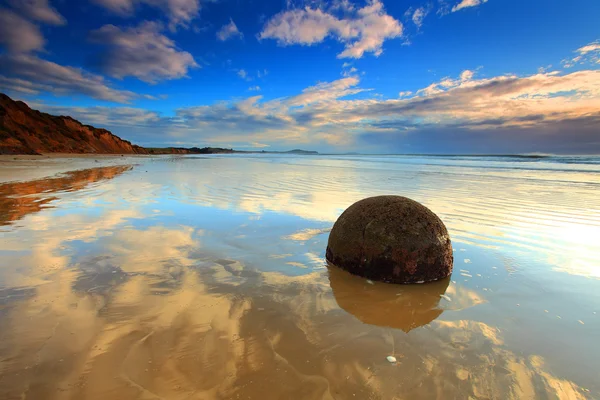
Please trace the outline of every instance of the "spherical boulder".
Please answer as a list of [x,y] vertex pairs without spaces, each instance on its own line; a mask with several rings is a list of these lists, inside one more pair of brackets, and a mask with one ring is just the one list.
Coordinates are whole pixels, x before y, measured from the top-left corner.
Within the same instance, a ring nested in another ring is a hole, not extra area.
[[338,218],[330,233],[326,255],[327,260],[334,265],[354,274],[373,280],[394,283],[421,283],[439,280],[450,275],[453,267],[453,255],[450,237],[442,221],[428,208],[413,200],[400,196],[378,196],[361,200],[351,206]]

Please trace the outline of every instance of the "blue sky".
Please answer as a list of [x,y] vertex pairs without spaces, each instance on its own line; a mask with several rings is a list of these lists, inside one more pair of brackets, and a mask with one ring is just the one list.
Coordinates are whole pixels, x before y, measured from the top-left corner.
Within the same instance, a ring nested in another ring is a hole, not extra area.
[[71,115],[88,124],[108,128],[121,137],[146,146],[218,146],[260,150],[311,149],[322,151],[345,151],[415,153],[600,153],[600,3],[596,0],[563,1],[555,0],[434,0],[430,1],[352,0],[319,1],[305,0],[244,1],[209,0],[0,0],[0,90],[46,112]]

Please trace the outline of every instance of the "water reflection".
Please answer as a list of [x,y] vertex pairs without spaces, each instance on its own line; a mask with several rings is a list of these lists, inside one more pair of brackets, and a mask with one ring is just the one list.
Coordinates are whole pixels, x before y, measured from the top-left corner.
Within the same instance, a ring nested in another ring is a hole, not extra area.
[[[537,163],[529,170],[521,163],[495,161],[499,166],[492,167],[488,161],[463,163],[450,162],[446,165],[431,165],[431,159],[407,162],[391,158],[365,157],[350,159],[315,158],[247,158],[222,158],[192,161],[179,159],[177,173],[172,176],[168,187],[182,200],[217,208],[260,215],[268,211],[324,223],[315,229],[329,228],[345,208],[364,197],[387,194],[400,194],[421,202],[437,213],[452,232],[453,240],[488,248],[544,257],[557,270],[590,277],[600,277],[599,251],[594,238],[600,237],[600,202],[597,195],[600,185],[600,164],[574,169],[572,164],[553,164],[545,168],[543,163]],[[204,168],[219,173],[197,174],[198,163],[203,163]]]
[[[146,258],[148,273],[116,273],[82,265],[79,271],[66,270],[8,309],[0,329],[0,397],[8,399],[112,398],[117,399],[167,398],[215,399],[232,398],[293,398],[297,399],[394,398],[399,392],[412,399],[485,397],[518,399],[545,396],[583,400],[584,390],[570,381],[555,377],[540,356],[526,357],[509,350],[499,329],[476,320],[434,321],[425,329],[413,331],[408,335],[397,329],[366,324],[336,306],[337,297],[328,288],[326,272],[294,277],[272,272],[259,272],[235,260],[199,260],[194,267],[184,268],[176,274],[154,266],[161,263],[160,257]],[[400,361],[392,366],[384,358],[392,354]]]
[[73,191],[80,190],[93,183],[111,179],[131,169],[131,166],[111,166],[105,167],[81,170],[68,172],[59,177],[23,182],[17,182],[0,184],[0,226],[9,224],[22,218],[28,214],[38,212],[45,208],[49,207],[49,203],[58,199],[55,193],[63,191]]
[[439,317],[444,311],[438,307],[441,299],[445,294],[450,282],[448,278],[425,285],[394,285],[375,282],[370,283],[362,278],[354,276],[334,266],[328,265],[329,279],[332,291],[337,303],[340,307],[366,324],[395,328],[407,332],[424,325],[428,324]]
[[[59,180],[35,184],[38,190],[13,190],[3,211],[13,223],[4,224],[0,249],[0,399],[188,399],[283,398],[308,399],[555,398],[578,399],[599,397],[596,336],[598,325],[591,311],[599,305],[596,281],[553,271],[543,250],[528,258],[511,246],[497,253],[499,241],[519,242],[492,224],[498,210],[491,205],[487,216],[473,196],[472,182],[462,182],[462,175],[426,178],[416,167],[402,172],[360,167],[352,163],[324,165],[302,158],[294,165],[274,166],[265,160],[221,159],[153,159],[127,173],[95,172],[66,185]],[[337,269],[327,268],[323,257],[328,231],[339,210],[356,197],[392,190],[409,192],[427,198],[443,212],[452,232],[458,231],[456,266],[452,280],[417,286],[372,284]],[[501,178],[488,187],[487,198],[506,196],[502,219],[524,206]],[[16,212],[29,197],[52,200],[43,207],[26,206],[29,212]],[[506,223],[514,233],[523,221],[516,217]],[[590,209],[597,206],[591,193],[582,188]],[[587,259],[597,254],[585,244]],[[388,355],[397,357],[396,365],[385,360]],[[464,210],[477,207],[470,217]],[[559,206],[551,211],[564,216]]]

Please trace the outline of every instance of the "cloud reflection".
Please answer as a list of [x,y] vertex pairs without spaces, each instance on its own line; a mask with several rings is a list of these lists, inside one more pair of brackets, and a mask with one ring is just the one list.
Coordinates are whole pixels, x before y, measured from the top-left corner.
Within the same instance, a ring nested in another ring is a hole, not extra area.
[[[326,238],[320,234],[353,199],[384,191],[410,195],[439,212],[457,238],[476,244],[503,246],[517,242],[515,234],[531,237],[526,249],[541,249],[534,239],[556,221],[568,199],[571,211],[593,198],[584,183],[576,196],[565,192],[544,194],[555,182],[541,172],[526,172],[539,178],[514,188],[514,171],[488,173],[453,165],[443,167],[396,165],[381,160],[369,161],[363,169],[346,160],[286,159],[273,168],[272,163],[230,158],[152,161],[122,179],[100,182],[92,191],[57,191],[55,207],[26,214],[15,224],[7,225],[0,247],[3,263],[0,273],[0,398],[128,398],[296,398],[317,399],[352,398],[392,398],[400,393],[411,399],[429,399],[442,393],[449,398],[511,398],[554,397],[581,399],[600,392],[594,380],[565,371],[547,349],[546,359],[511,346],[505,320],[523,317],[483,296],[475,287],[445,281],[417,287],[371,284],[337,270],[325,270],[320,252]],[[472,282],[484,282],[477,255],[469,253]],[[298,276],[292,276],[289,262],[308,260]],[[534,212],[547,217],[544,224],[535,225],[525,219]],[[246,235],[224,244],[219,232]],[[527,202],[518,200],[521,191],[532,191]],[[279,191],[289,193],[288,198],[268,195]],[[394,366],[385,359],[390,354],[399,360]],[[522,290],[519,282],[511,281],[511,290]],[[198,174],[198,167],[219,173]],[[314,171],[319,171],[322,181],[314,182]],[[247,223],[244,231],[231,230]],[[483,183],[491,189],[481,194]]]
[[[1,394],[4,398],[41,395],[48,399],[67,397],[84,399],[101,397],[134,398],[142,397],[219,399],[236,397],[324,399],[379,396],[390,399],[401,390],[411,398],[431,398],[431,394],[440,390],[452,397],[526,398],[532,395],[561,393],[562,398],[584,399],[583,389],[568,380],[558,378],[549,371],[539,356],[526,357],[511,351],[505,344],[499,329],[481,322],[467,320],[430,322],[427,328],[407,333],[389,327],[394,321],[376,326],[363,322],[339,308],[340,290],[354,285],[331,274],[333,293],[328,287],[327,272],[293,277],[247,269],[242,263],[228,271],[229,262],[201,262],[194,267],[185,267],[177,277],[154,265],[162,263],[159,257],[149,259],[141,256],[148,268],[127,275],[102,295],[82,289],[72,290],[76,271],[65,270],[49,284],[39,288],[33,296],[11,305],[0,334],[0,351],[8,356],[0,366]],[[427,305],[403,301],[406,314]],[[393,367],[384,359],[390,353],[400,361]],[[381,305],[381,296],[375,295],[371,309]],[[420,322],[440,315],[440,309]],[[429,295],[411,297],[415,302]],[[176,279],[177,285],[162,284]],[[498,368],[508,373],[499,375]]]

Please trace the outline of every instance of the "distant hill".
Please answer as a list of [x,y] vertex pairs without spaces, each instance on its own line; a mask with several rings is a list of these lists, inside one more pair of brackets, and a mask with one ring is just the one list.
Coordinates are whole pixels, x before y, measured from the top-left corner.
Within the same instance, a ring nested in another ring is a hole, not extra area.
[[107,130],[85,125],[69,116],[55,116],[32,109],[23,102],[13,100],[4,94],[0,94],[0,154],[26,154],[59,153],[138,154],[147,154],[146,150],[118,137]]
[[221,154],[244,153],[232,149],[209,147],[200,148],[196,147],[187,148],[173,147],[169,147],[165,148],[147,148],[149,154],[155,154],[153,155],[164,154]]
[[224,148],[212,147],[206,147],[202,148],[194,147],[189,148],[173,147],[169,147],[165,148],[147,148],[149,154],[159,155],[160,154],[287,154],[310,155],[318,155],[319,153],[315,151],[309,151],[297,149],[282,152],[278,151],[243,151]]
[[292,150],[284,152],[285,153],[297,154],[312,155],[318,155],[319,153],[315,151],[310,151],[298,149],[293,149],[295,150]]

